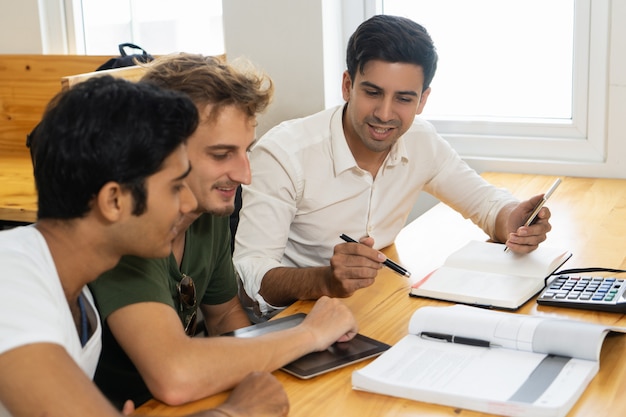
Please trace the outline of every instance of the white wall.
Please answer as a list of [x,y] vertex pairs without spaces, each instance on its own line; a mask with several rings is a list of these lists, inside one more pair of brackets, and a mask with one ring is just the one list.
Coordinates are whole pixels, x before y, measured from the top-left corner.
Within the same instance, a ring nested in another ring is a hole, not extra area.
[[305,116],[343,102],[341,91],[341,80],[345,65],[345,50],[348,38],[365,17],[366,12],[362,0],[223,0],[223,10],[225,47],[228,58],[246,57],[266,71],[276,83],[276,98],[265,115],[259,118],[258,136],[283,120]]
[[269,74],[275,82],[275,98],[266,115],[260,118],[257,135],[261,135],[268,129],[283,120],[307,115],[323,109],[325,104],[324,97],[325,86],[324,75],[322,1],[318,0],[303,1],[283,0],[225,0],[223,6],[225,48],[229,61],[244,56]]
[[39,17],[39,13],[38,0],[0,0],[0,30],[0,53],[7,54],[36,54],[43,53],[43,43]]
[[0,0],[0,53],[5,54],[67,54],[69,50],[66,33],[64,0]]

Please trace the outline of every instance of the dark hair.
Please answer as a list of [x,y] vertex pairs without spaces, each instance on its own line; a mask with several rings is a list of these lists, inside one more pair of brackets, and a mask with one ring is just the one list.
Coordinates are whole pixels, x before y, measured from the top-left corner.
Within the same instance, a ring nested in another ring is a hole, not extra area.
[[134,202],[133,215],[139,215],[145,211],[146,199],[145,179],[159,170],[167,157],[195,131],[198,123],[197,109],[189,99],[181,94],[162,90],[154,86],[101,76],[89,79],[56,96],[48,105],[41,121],[30,137],[35,179],[38,193],[38,218],[69,219],[82,217],[89,212],[92,200],[107,182],[114,181],[131,190]]
[[265,74],[253,67],[251,63],[242,59],[237,60],[232,63],[225,62],[215,57],[196,54],[180,53],[160,57],[146,65],[147,70],[141,81],[187,94],[197,106],[212,104],[214,107],[210,116],[215,118],[223,107],[233,105],[240,109],[251,118],[264,111],[271,101],[274,89],[272,80]]
[[434,45],[430,36],[425,28],[417,23],[407,18],[388,15],[376,15],[361,24],[352,35],[349,40],[347,48],[347,70],[353,83],[357,72],[362,72],[366,63],[372,60],[379,60],[392,63],[409,63],[418,65],[423,68],[424,76],[423,91],[429,87],[436,71],[438,56]]

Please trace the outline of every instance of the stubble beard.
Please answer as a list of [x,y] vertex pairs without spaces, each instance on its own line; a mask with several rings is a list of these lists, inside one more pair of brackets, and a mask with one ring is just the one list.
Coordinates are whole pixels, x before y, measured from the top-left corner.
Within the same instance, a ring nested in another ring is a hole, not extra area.
[[220,217],[224,217],[229,216],[233,213],[235,208],[233,203],[231,205],[217,209],[211,209],[207,211],[209,214]]

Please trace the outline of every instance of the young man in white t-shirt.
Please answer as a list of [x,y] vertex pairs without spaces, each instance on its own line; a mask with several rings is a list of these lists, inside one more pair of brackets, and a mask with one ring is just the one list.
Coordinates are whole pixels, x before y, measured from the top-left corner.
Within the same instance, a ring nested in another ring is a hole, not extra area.
[[[0,416],[119,416],[119,412],[110,404],[91,381],[101,350],[101,330],[99,317],[86,284],[117,264],[123,255],[162,257],[168,255],[181,218],[196,207],[196,200],[184,181],[191,169],[184,143],[198,126],[198,113],[193,103],[185,96],[144,84],[135,84],[106,76],[91,79],[54,98],[40,123],[29,138],[38,195],[38,222],[0,233]],[[255,373],[246,378],[219,408],[196,414],[205,416],[246,413],[252,415],[287,415],[288,401],[280,385],[269,373]],[[123,411],[132,412],[131,403]]]

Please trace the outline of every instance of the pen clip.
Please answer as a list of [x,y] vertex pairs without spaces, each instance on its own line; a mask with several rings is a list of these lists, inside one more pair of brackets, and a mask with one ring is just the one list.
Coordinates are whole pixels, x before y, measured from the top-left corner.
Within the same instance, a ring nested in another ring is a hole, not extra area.
[[418,334],[422,339],[441,342],[445,342],[465,345],[469,346],[484,347],[488,347],[495,346],[490,341],[486,340],[460,336],[457,336],[449,334],[433,332],[422,332]]
[[422,332],[418,335],[422,338],[426,340],[436,341],[441,342],[452,342],[453,336],[445,334],[440,333],[426,332]]

